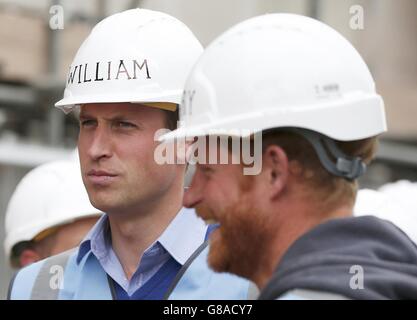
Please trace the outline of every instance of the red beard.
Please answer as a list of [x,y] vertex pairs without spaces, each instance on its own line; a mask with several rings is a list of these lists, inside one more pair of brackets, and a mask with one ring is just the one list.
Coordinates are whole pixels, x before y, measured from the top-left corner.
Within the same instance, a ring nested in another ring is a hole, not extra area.
[[242,193],[238,202],[227,207],[223,210],[215,212],[203,205],[196,207],[197,212],[204,218],[213,218],[220,222],[220,227],[211,234],[210,239],[210,249],[208,258],[208,262],[211,268],[218,272],[229,272],[250,279],[255,271],[260,260],[263,249],[263,245],[268,238],[268,222],[259,210],[255,209],[253,198],[247,193]]

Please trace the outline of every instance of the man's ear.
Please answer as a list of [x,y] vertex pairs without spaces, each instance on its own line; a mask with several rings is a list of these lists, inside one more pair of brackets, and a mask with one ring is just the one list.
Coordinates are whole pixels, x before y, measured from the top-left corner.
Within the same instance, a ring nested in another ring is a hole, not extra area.
[[265,150],[263,154],[263,171],[267,180],[268,186],[269,191],[270,189],[270,197],[275,198],[280,195],[282,191],[285,187],[287,183],[289,174],[289,165],[288,158],[284,150],[280,147],[276,145],[269,145]]
[[31,249],[24,249],[19,258],[19,261],[20,267],[24,267],[28,265],[38,261],[42,259],[41,258],[40,256],[35,250]]

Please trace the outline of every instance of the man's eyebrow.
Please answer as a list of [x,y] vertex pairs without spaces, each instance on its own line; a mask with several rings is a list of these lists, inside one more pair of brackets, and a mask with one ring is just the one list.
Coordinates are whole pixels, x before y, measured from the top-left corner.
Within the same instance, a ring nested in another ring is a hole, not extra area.
[[110,121],[127,120],[134,120],[132,116],[128,115],[119,115],[118,114],[108,117],[103,117],[105,120]]
[[86,112],[83,112],[81,111],[79,115],[79,119],[86,118],[95,118]]
[[[139,121],[139,120],[130,115],[118,114],[114,114],[116,115],[106,116],[108,117],[103,117],[103,119],[110,122],[113,121],[128,121],[126,120],[133,121]],[[79,116],[79,119],[89,119],[96,118],[96,116],[94,116],[86,112],[81,112]]]

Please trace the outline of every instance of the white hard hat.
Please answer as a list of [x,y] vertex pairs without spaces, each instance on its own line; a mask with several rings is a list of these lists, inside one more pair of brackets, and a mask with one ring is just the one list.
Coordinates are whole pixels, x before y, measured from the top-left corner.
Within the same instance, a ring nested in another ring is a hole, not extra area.
[[355,216],[372,215],[390,221],[396,225],[401,229],[417,244],[417,184],[409,181],[399,181],[397,182],[384,185],[377,190],[364,189],[359,190],[354,208],[354,212]]
[[328,26],[314,19],[294,14],[269,14],[247,20],[233,27],[220,36],[207,48],[194,67],[187,80],[180,110],[180,128],[161,137],[161,140],[211,134],[223,134],[231,130],[244,129],[258,131],[272,128],[293,127],[311,130],[337,140],[348,141],[361,139],[377,135],[386,130],[386,125],[383,100],[375,91],[375,84],[365,62],[351,44],[337,32]]
[[129,102],[135,103],[160,102],[179,104],[187,74],[203,50],[202,46],[187,26],[172,16],[159,12],[142,9],[132,9],[108,17],[96,25],[78,50],[69,71],[63,99],[57,102],[56,106],[69,113],[75,105],[90,103]]
[[12,258],[12,248],[20,242],[33,240],[36,236],[49,229],[64,224],[70,223],[81,218],[100,215],[102,213],[92,206],[82,181],[80,169],[77,161],[56,161],[41,165],[30,171],[18,184],[9,202],[6,213],[5,222],[5,229],[6,235],[4,246],[7,257]]

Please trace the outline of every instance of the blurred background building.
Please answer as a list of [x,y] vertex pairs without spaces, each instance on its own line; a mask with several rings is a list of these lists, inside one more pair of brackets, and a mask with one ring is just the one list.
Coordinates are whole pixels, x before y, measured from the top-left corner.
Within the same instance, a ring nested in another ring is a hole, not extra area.
[[[384,183],[401,179],[417,181],[417,18],[417,1],[413,0],[244,0],[98,0],[39,0],[35,1],[13,0],[0,0],[0,240],[4,240],[4,215],[8,201],[17,183],[31,168],[48,161],[69,157],[76,144],[78,125],[74,116],[66,116],[52,106],[62,95],[68,68],[76,51],[93,26],[105,16],[131,8],[141,7],[166,12],[180,19],[192,29],[204,46],[229,27],[247,18],[265,13],[288,12],[312,16],[330,25],[350,40],[366,60],[376,81],[378,91],[385,99],[389,131],[382,136],[377,159],[360,182],[362,187],[376,188]],[[12,274],[1,247],[0,254],[0,299],[5,297],[9,280]],[[50,27],[50,21],[56,12],[50,9],[55,5],[62,6],[64,18],[64,28],[55,30]],[[363,25],[358,28],[352,27],[352,17],[357,13],[355,5],[363,9]]]

